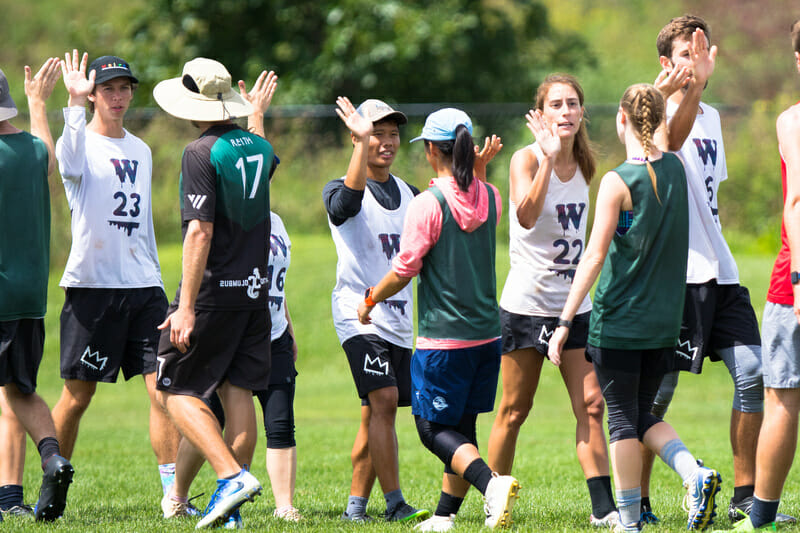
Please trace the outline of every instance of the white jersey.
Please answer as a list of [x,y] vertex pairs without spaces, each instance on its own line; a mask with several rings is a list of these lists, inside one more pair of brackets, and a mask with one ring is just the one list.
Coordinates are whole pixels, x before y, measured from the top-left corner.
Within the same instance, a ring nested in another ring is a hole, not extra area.
[[271,341],[277,340],[284,333],[288,326],[288,322],[285,312],[285,277],[290,265],[291,255],[291,242],[281,218],[275,212],[270,212],[271,232],[269,245],[268,276],[269,291],[268,296],[268,306],[271,318]]
[[391,268],[392,259],[399,251],[401,234],[408,205],[414,196],[413,192],[402,180],[390,176],[396,183],[401,195],[401,201],[398,209],[388,210],[381,206],[366,186],[360,210],[356,216],[349,218],[339,226],[329,223],[338,256],[337,269],[337,282],[332,294],[332,311],[334,324],[341,344],[357,335],[374,334],[391,343],[409,349],[413,346],[412,306],[413,302],[412,287],[410,283],[394,296],[378,304],[371,313],[372,324],[364,325],[358,321],[357,307],[364,299],[366,290],[378,283]]
[[[587,223],[589,214],[589,188],[579,167],[573,177],[565,182],[561,181],[553,170],[550,177],[542,211],[532,229],[525,229],[519,223],[514,202],[510,202],[509,218],[510,246],[510,268],[500,301],[500,306],[506,311],[520,315],[554,317],[559,316],[566,301],[574,276],[576,267],[585,248]],[[541,162],[544,158],[544,154],[535,142],[528,147]],[[587,294],[577,313],[584,313],[591,310],[591,302]]]
[[125,130],[123,138],[109,138],[87,130],[84,107],[66,107],[64,111],[64,130],[56,145],[56,154],[71,213],[72,246],[60,285],[64,287],[117,288],[163,287],[158,258],[152,218],[151,197],[152,159],[150,149],[143,141]]
[[[723,236],[718,214],[718,200],[717,193],[719,184],[727,178],[727,169],[719,114],[715,109],[703,103],[699,103],[702,113],[698,113],[690,133],[679,152],[685,163],[688,188],[689,214],[689,249],[687,271],[687,283],[703,283],[714,279],[721,284],[737,284],[739,280],[737,265]],[[668,101],[667,114],[669,121],[678,108],[677,104]]]

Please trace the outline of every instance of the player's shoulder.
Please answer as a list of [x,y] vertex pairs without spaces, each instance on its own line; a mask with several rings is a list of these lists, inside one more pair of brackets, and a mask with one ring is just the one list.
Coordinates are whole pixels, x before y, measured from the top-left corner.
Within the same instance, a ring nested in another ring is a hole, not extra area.
[[800,103],[797,103],[784,110],[778,117],[776,123],[779,134],[783,132],[792,133],[800,132]]

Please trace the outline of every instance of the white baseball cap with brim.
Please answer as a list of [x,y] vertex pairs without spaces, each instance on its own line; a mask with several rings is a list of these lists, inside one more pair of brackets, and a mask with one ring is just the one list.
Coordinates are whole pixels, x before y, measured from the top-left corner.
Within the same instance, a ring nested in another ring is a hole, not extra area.
[[473,130],[472,123],[470,117],[464,112],[458,109],[452,108],[444,108],[430,114],[426,119],[421,135],[408,142],[414,142],[420,140],[441,141],[456,140],[456,130],[459,125],[464,125],[472,136]]
[[0,121],[5,121],[17,116],[18,112],[15,104],[11,96],[8,81],[2,70],[0,70]]
[[202,122],[216,122],[249,115],[253,112],[253,107],[231,85],[231,75],[223,65],[215,60],[204,58],[195,58],[184,65],[181,77],[165,80],[159,83],[153,90],[154,97],[159,106],[171,115],[183,119]]

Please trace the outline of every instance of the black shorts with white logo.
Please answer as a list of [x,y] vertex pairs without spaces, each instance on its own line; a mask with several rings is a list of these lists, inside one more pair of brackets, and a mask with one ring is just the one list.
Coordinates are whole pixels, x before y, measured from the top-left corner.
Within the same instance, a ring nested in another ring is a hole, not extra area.
[[123,289],[83,288],[72,287],[66,289],[66,296],[61,315],[61,378],[98,382],[116,382],[120,368],[126,381],[136,375],[152,373],[156,367],[156,352],[159,336],[158,326],[165,319],[168,302],[163,289],[158,287]]
[[358,394],[362,401],[362,405],[369,405],[368,393],[386,387],[398,387],[398,406],[411,406],[411,379],[410,364],[412,353],[411,349],[401,347],[389,342],[374,334],[353,336],[341,345],[346,353]]
[[[195,315],[195,325],[189,340],[189,349],[184,354],[171,344],[169,327],[162,331],[158,347],[158,366],[156,384],[158,389],[172,393],[209,399],[221,383],[226,380],[235,386],[252,391],[262,390],[268,388],[270,372],[270,332],[271,328],[269,312],[265,308],[258,310],[196,310]],[[172,304],[167,313],[172,314],[178,307]]]
[[39,319],[23,319],[7,321],[0,321],[0,387],[13,382],[22,393],[30,394],[36,391],[38,369],[42,359],[45,333],[44,326],[44,319]]
[[720,360],[717,350],[739,346],[761,346],[761,340],[757,319],[751,303],[748,290],[740,285],[722,285],[713,280],[702,284],[687,284],[683,316],[678,347],[676,348],[675,369],[689,371],[700,374],[705,356],[714,361]]
[[[500,313],[502,340],[501,353],[505,354],[517,350],[532,348],[547,358],[549,341],[557,326],[558,317],[548,317],[521,315],[507,311],[500,307]],[[575,316],[563,349],[567,350],[585,348],[587,343],[588,335],[590,312],[586,312]]]

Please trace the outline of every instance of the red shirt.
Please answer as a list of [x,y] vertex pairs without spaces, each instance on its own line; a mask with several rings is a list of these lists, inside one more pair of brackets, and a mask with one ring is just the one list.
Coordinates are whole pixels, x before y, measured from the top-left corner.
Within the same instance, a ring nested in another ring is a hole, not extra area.
[[[788,305],[793,305],[794,301],[792,286],[790,280],[790,271],[791,269],[789,245],[785,224],[783,221],[781,229],[781,248],[776,259],[770,280],[770,284],[767,295],[767,301],[772,303]],[[785,162],[781,156],[782,187],[784,204],[786,199],[786,178],[787,174]]]

